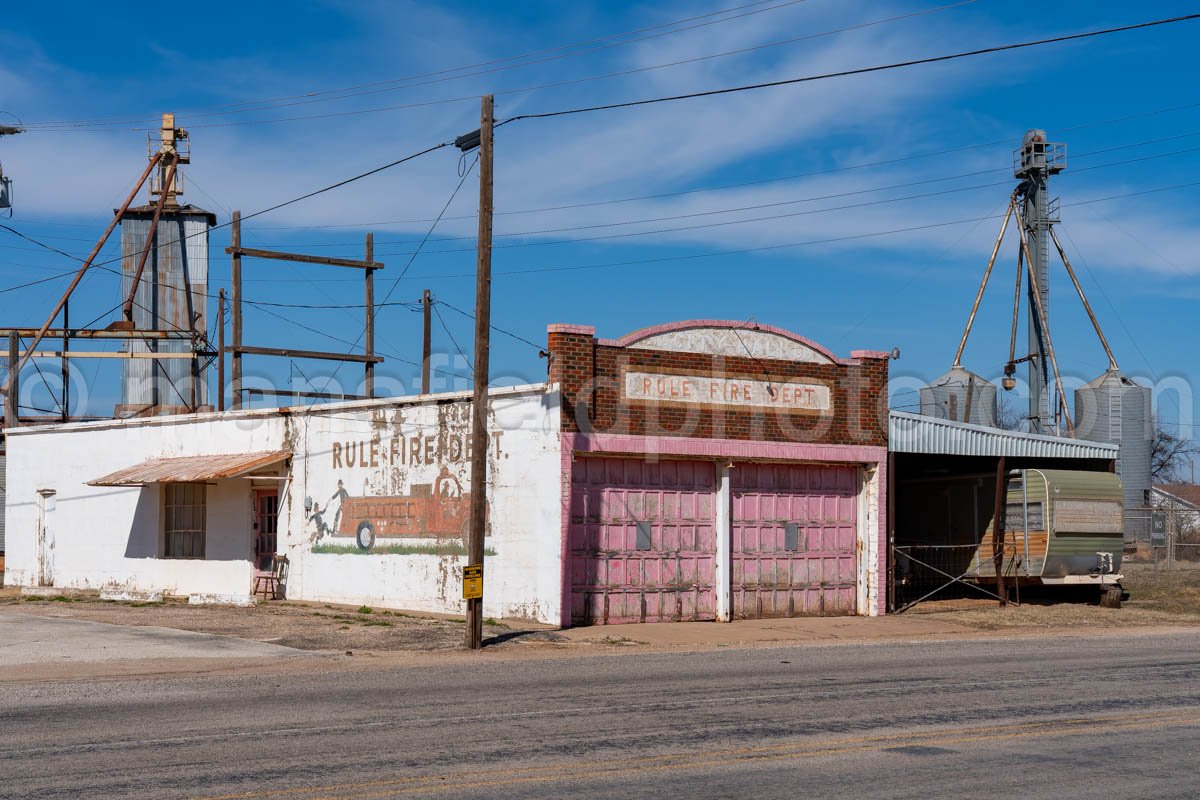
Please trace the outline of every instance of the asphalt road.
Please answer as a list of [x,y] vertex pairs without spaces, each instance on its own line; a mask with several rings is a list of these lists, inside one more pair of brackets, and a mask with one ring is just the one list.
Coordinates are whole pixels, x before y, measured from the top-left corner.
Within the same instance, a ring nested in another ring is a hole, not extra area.
[[429,796],[475,798],[977,798],[1195,798],[1200,790],[1200,633],[1091,639],[1000,640],[521,659],[486,654],[479,659],[450,659],[440,665],[369,671],[179,677],[109,682],[0,683],[0,796],[10,798],[377,798]]

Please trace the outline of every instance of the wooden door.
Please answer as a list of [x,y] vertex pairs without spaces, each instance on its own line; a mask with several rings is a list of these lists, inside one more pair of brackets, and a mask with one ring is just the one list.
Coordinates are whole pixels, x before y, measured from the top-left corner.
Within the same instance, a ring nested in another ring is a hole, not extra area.
[[278,497],[278,489],[254,490],[254,558],[256,569],[263,571],[270,570],[272,557],[277,553]]

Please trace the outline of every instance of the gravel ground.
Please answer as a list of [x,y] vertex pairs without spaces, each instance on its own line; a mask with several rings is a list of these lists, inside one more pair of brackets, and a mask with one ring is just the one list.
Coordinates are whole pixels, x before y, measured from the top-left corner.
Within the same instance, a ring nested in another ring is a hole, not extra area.
[[943,619],[987,630],[1017,628],[1055,628],[1180,625],[1200,625],[1200,564],[1182,561],[1170,574],[1161,568],[1156,575],[1152,564],[1128,563],[1123,565],[1123,586],[1131,596],[1119,609],[1100,608],[1094,600],[1094,592],[1071,594],[1070,590],[1050,588],[1024,593],[1022,606],[999,609],[994,599],[975,598],[928,602],[915,607],[907,613],[944,615]]
[[[46,598],[23,598],[16,588],[0,589],[0,610],[125,625],[154,626],[236,637],[313,651],[447,651],[461,648],[464,628],[462,619],[414,616],[390,610],[285,601],[265,603],[253,608],[210,606],[189,606],[185,601],[169,600],[159,603],[103,602],[92,596]],[[523,643],[554,641],[555,635],[541,626],[486,620],[484,631],[485,643],[509,646]]]
[[[241,638],[313,651],[391,651],[432,652],[462,649],[463,620],[444,617],[418,616],[383,609],[282,601],[265,603],[253,608],[190,606],[176,599],[158,603],[102,602],[93,595],[44,599],[22,597],[18,588],[0,588],[0,610],[126,625],[158,626]],[[1119,609],[1102,609],[1087,595],[1072,596],[1060,590],[1023,593],[1023,605],[1000,609],[994,600],[978,598],[925,602],[905,613],[915,615],[938,615],[938,619],[982,630],[1032,630],[1115,627],[1200,625],[1200,563],[1182,562],[1168,575],[1163,568],[1156,574],[1152,564],[1126,564],[1124,585],[1132,597]],[[537,644],[566,644],[565,638],[544,626],[508,621],[487,620],[484,630],[485,644],[506,648]],[[617,627],[603,644],[626,644]]]

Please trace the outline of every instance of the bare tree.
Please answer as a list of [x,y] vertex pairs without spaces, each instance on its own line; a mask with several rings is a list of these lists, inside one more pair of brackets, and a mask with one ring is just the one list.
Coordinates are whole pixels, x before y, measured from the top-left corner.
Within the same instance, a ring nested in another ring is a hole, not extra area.
[[1026,413],[1021,409],[1018,402],[1014,402],[1011,393],[1006,392],[999,394],[996,416],[996,427],[1007,430],[1016,431],[1022,431],[1028,418]]
[[1200,446],[1193,439],[1181,437],[1166,430],[1155,420],[1154,433],[1151,445],[1151,472],[1153,483],[1167,483],[1183,481],[1190,472],[1191,463],[1200,453]]

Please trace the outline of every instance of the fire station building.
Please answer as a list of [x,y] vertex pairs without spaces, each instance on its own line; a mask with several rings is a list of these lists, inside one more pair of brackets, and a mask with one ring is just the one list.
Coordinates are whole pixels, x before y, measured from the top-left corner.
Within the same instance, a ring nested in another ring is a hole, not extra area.
[[[787,329],[741,322],[698,320],[655,326],[615,339],[597,338],[592,327],[550,325],[546,383],[490,390],[484,614],[565,625],[884,612],[888,354],[855,350],[845,359]],[[460,614],[464,539],[470,499],[470,393],[460,392],[329,404],[76,423],[6,431],[8,452],[6,585],[94,588],[109,596],[184,595],[194,602],[251,602],[256,577],[287,555],[286,596],[291,598]]]

